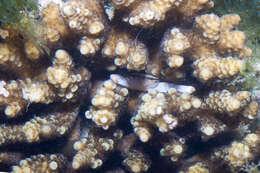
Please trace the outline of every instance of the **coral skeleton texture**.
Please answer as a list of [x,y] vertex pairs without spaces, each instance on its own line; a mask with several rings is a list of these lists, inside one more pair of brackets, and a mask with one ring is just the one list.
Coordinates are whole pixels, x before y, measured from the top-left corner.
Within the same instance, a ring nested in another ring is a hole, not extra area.
[[[32,9],[23,8],[18,12],[23,24],[29,24],[28,20],[34,20],[33,31],[20,29],[0,18],[0,170],[16,173],[75,173],[85,172],[92,173],[123,173],[127,172],[136,173],[170,173],[239,173],[260,163],[260,132],[257,96],[249,90],[244,90],[239,86],[231,86],[232,81],[237,77],[253,52],[246,44],[246,34],[237,28],[242,18],[235,13],[218,16],[213,13],[204,13],[214,7],[213,1],[208,0],[62,0],[37,0],[36,4],[40,10],[34,15]],[[37,34],[37,40],[27,34],[32,33]],[[10,0],[17,6],[18,1]]]

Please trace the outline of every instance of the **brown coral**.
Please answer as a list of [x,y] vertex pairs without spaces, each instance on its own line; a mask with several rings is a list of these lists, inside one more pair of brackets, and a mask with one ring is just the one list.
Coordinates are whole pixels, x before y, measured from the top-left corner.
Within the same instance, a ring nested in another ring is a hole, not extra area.
[[[29,14],[43,22],[35,28],[39,34],[36,41],[29,39],[28,35],[3,22],[0,26],[1,41],[0,46],[0,107],[8,118],[2,117],[0,124],[0,162],[12,166],[12,172],[78,172],[99,168],[89,172],[107,172],[107,168],[113,172],[174,172],[178,171],[188,173],[199,172],[203,173],[216,172],[236,172],[250,164],[259,156],[259,129],[257,125],[258,103],[248,91],[241,91],[238,87],[226,85],[240,70],[246,60],[242,59],[250,56],[251,50],[245,44],[245,34],[235,28],[240,23],[240,17],[234,13],[220,17],[214,14],[196,15],[201,11],[212,7],[213,3],[209,0],[71,0],[65,2],[58,0],[50,2],[39,0],[39,3],[47,3],[40,10],[40,20],[33,14]],[[49,47],[50,52],[41,51],[41,46]],[[85,110],[85,116],[88,120],[81,116]],[[116,130],[119,126],[124,131]],[[222,86],[212,86],[216,83]]]
[[130,172],[135,173],[145,172],[149,169],[150,165],[150,160],[146,157],[148,156],[144,155],[142,152],[135,150],[133,150],[128,153],[126,158],[124,159],[123,163],[127,168]]
[[230,115],[234,115],[234,113],[236,113],[244,108],[249,104],[250,98],[250,93],[246,91],[241,91],[236,93],[232,93],[227,90],[221,90],[223,91],[212,92],[209,94],[210,95],[203,100],[205,100],[203,104],[202,104],[205,109],[209,108],[210,109],[219,112],[223,113],[227,113]]
[[31,156],[31,157],[24,160],[21,160],[19,165],[15,166],[13,166],[12,171],[12,173],[34,172],[40,173],[44,173],[48,172],[53,173],[58,173],[67,168],[67,160],[63,155],[59,154],[48,154],[42,155],[44,154],[40,154],[38,155]]
[[148,51],[145,45],[132,37],[126,32],[117,31],[118,30],[114,29],[111,30],[102,50],[103,57],[114,58],[114,64],[117,66],[121,67],[125,67],[130,70],[138,70],[136,71],[144,70],[148,59]]
[[98,168],[99,167],[103,164],[105,158],[105,154],[110,152],[113,150],[116,143],[122,136],[122,131],[118,130],[114,130],[116,131],[112,131],[112,136],[108,135],[106,135],[108,136],[103,138],[98,136],[91,133],[87,134],[87,136],[82,138],[74,143],[73,148],[77,151],[76,156],[75,154],[73,158],[72,165],[73,169],[77,170],[83,167],[90,167],[94,169]]
[[101,5],[99,1],[90,1],[92,0],[82,1],[71,0],[64,3],[64,4],[61,10],[63,16],[68,24],[69,28],[75,32],[77,33],[84,34],[88,33],[88,34],[92,35],[96,35],[101,34],[104,30],[106,24],[105,21],[104,13],[103,13]]
[[142,96],[142,101],[139,107],[135,116],[131,118],[131,123],[134,127],[134,131],[142,142],[147,142],[151,137],[151,125],[157,126],[160,132],[166,132],[175,128],[178,124],[178,114],[189,112],[191,110],[195,109],[199,109],[201,105],[201,100],[186,93],[182,94],[178,92],[173,88],[170,88],[167,93],[158,92],[157,90],[150,90]]
[[37,116],[33,118],[28,121],[23,125],[19,124],[15,125],[10,125],[2,124],[0,127],[1,134],[0,135],[0,145],[4,145],[11,144],[19,142],[29,142],[27,143],[37,142],[50,139],[67,134],[73,125],[78,113],[78,108],[71,108],[68,110],[53,110],[41,116]]
[[243,62],[242,60],[233,58],[231,57],[224,58],[220,58],[214,57],[216,58],[201,58],[195,61],[193,64],[195,70],[193,74],[201,80],[204,81],[206,81],[215,77],[217,77],[221,79],[226,78],[228,78],[238,74],[242,66]]
[[42,10],[41,11],[43,17],[43,21],[46,25],[47,26],[45,30],[45,37],[48,42],[54,44],[52,43],[56,43],[67,36],[68,36],[69,32],[68,28],[64,20],[61,15],[59,7],[59,5],[53,2],[51,2]]
[[128,90],[126,88],[122,88],[118,86],[111,80],[106,80],[100,88],[98,88],[91,102],[93,106],[88,110],[85,113],[86,118],[91,119],[99,126],[100,126],[104,129],[108,129],[111,125],[113,125],[118,118],[122,109],[121,107],[124,102],[125,101],[128,94]]

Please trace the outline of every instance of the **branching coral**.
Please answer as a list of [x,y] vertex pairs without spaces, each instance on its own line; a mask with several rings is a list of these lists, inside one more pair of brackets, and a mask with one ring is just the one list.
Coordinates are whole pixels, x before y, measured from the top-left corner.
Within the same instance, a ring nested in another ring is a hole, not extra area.
[[164,1],[156,0],[150,0],[152,1],[144,0],[140,1],[130,0],[120,1],[116,0],[112,0],[112,3],[116,5],[114,6],[119,9],[127,8],[127,11],[131,11],[123,18],[124,21],[129,22],[130,25],[142,26],[145,27],[150,27],[159,22],[164,20],[166,17],[166,13],[171,10],[175,10],[176,12],[189,17],[194,15],[199,11],[204,8],[212,7],[213,3],[212,2],[207,0],[205,1],[198,0],[194,1],[190,1],[188,0],[184,1],[180,0],[162,0]]
[[157,126],[160,132],[167,132],[175,128],[178,124],[178,115],[176,114],[186,113],[192,110],[192,109],[196,109],[200,108],[201,104],[201,100],[197,98],[191,96],[185,93],[182,94],[177,92],[174,88],[169,89],[167,93],[161,93],[156,90],[149,90],[148,93],[142,96],[142,101],[137,111],[137,113],[131,120],[131,124],[133,125],[135,133],[136,133],[142,142],[146,142],[150,139],[152,135],[151,131],[152,129],[151,125]]
[[53,173],[57,173],[65,169],[67,162],[66,158],[63,155],[59,154],[51,154],[53,155],[47,154],[44,155],[42,154],[38,155],[35,155],[31,157],[24,160],[21,160],[20,164],[16,166],[13,166],[12,171],[13,173],[28,172],[34,172],[43,173],[48,172]]
[[111,125],[115,124],[115,123],[119,116],[122,111],[122,106],[128,94],[128,90],[126,88],[122,88],[116,85],[112,80],[107,80],[109,81],[105,81],[101,87],[97,89],[95,95],[91,101],[93,105],[90,109],[85,112],[85,114],[86,118],[91,119],[99,126],[100,126],[104,129],[108,129]]
[[250,133],[245,136],[241,141],[235,141],[230,144],[230,146],[225,147],[224,150],[215,152],[216,156],[215,157],[219,159],[220,158],[222,158],[224,162],[228,162],[227,163],[231,168],[232,170],[236,172],[237,171],[254,159],[258,154],[259,152],[258,143],[259,145],[259,131],[254,132],[256,133]]
[[127,32],[121,32],[114,29],[113,28],[110,32],[106,42],[102,51],[103,56],[111,58],[115,57],[114,62],[115,66],[127,67],[127,69],[131,70],[135,70],[139,71],[145,69],[148,57],[148,52],[146,46],[142,43],[138,41],[133,39]]
[[[72,69],[73,65],[71,57],[63,50],[57,50],[55,57],[53,61],[53,66],[47,68],[45,75],[41,73],[31,78],[27,78],[23,80],[13,80],[8,82],[4,81],[1,82],[1,93],[0,97],[2,106],[6,106],[5,110],[5,114],[10,117],[16,116],[20,114],[26,106],[27,104],[34,103],[45,103],[47,104],[53,102],[55,98],[64,101],[62,102],[71,101],[75,101],[75,100],[79,93],[86,94],[86,89],[80,87],[87,84],[90,77],[90,73],[84,68],[76,69]],[[21,68],[22,71],[27,74],[29,73],[31,69]],[[8,46],[3,47],[8,49]],[[7,58],[11,56],[6,55]]]
[[127,168],[130,172],[135,173],[145,172],[149,169],[150,163],[149,159],[144,154],[139,151],[135,150],[132,150],[132,151],[128,153],[126,158],[124,159],[123,163]]
[[239,0],[240,1],[235,0],[229,1],[225,0],[221,0],[219,1],[215,1],[215,7],[213,11],[218,14],[223,14],[227,12],[230,13],[236,13],[240,15],[242,19],[238,27],[244,31],[246,36],[247,36],[246,44],[250,46],[252,49],[252,56],[246,63],[245,61],[244,67],[242,71],[240,79],[242,78],[244,80],[238,80],[234,81],[236,84],[241,83],[243,84],[241,86],[246,88],[247,89],[251,88],[255,88],[257,89],[259,85],[258,80],[255,80],[258,76],[257,64],[259,64],[259,60],[260,46],[259,42],[260,38],[259,23],[260,16],[259,12],[260,6],[259,1],[255,0],[251,1]]
[[[229,85],[231,81],[242,71],[252,52],[246,43],[246,33],[237,29],[243,22],[243,18],[236,14],[222,14],[218,17],[215,13],[204,14],[200,12],[213,7],[213,1],[207,0],[73,0],[62,1],[56,0],[41,1],[37,4],[23,4],[30,1],[19,1],[11,0],[7,10],[1,8],[6,1],[0,2],[0,12],[8,12],[8,19],[1,15],[0,36],[0,108],[3,115],[0,119],[0,163],[0,171],[25,172],[120,172],[128,171],[133,173],[150,172],[212,173],[219,172],[235,173],[259,160],[259,147],[258,98],[249,91]],[[43,52],[41,39],[50,52]],[[18,9],[17,13],[12,13],[11,5]],[[38,34],[39,42],[35,41],[33,32]],[[258,68],[258,64],[250,65],[254,71]],[[35,25],[29,26],[31,20]],[[41,10],[34,9],[39,5]],[[31,17],[33,12],[38,12]]]
[[118,130],[113,130],[109,133],[105,135],[107,136],[102,138],[102,137],[90,132],[90,133],[86,134],[86,137],[84,137],[74,143],[73,148],[78,152],[74,155],[73,159],[72,164],[73,169],[77,170],[83,167],[90,167],[94,169],[98,168],[99,167],[103,164],[105,158],[105,154],[111,152],[118,141],[122,136],[122,131]]
[[72,127],[77,116],[78,112],[78,108],[69,108],[73,110],[65,110],[63,111],[59,110],[55,110],[47,113],[47,115],[42,115],[42,117],[38,116],[35,117],[28,121],[24,124],[10,125],[6,125],[4,124],[0,126],[1,135],[0,136],[0,145],[5,145],[20,142],[29,142],[27,143],[37,142],[65,135]]
[[147,72],[151,73],[157,76],[161,76],[161,74],[166,72],[159,71],[159,69],[166,68],[168,67],[168,71],[176,72],[176,68],[180,68],[187,61],[194,60],[193,66],[195,70],[194,75],[202,81],[207,81],[213,78],[229,78],[238,74],[247,58],[251,55],[252,50],[245,45],[245,34],[241,31],[235,30],[234,27],[239,24],[240,20],[239,16],[235,14],[224,15],[220,17],[212,13],[213,14],[207,14],[196,16],[191,29],[181,28],[175,26],[167,30],[164,34],[160,47],[162,51],[158,51],[155,55],[151,56],[151,61],[148,63]]

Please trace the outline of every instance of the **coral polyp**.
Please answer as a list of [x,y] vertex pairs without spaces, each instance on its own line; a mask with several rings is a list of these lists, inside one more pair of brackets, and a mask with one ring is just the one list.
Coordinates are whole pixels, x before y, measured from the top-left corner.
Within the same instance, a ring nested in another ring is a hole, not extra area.
[[222,1],[218,1],[216,10],[212,0],[42,0],[35,1],[24,0],[2,0],[0,6],[0,171],[19,173],[31,172],[38,173],[78,173],[82,172],[97,173],[143,173],[216,173],[220,172],[231,173],[256,171],[260,153],[260,131],[258,111],[259,95],[256,83],[253,88],[243,87],[243,82],[259,75],[259,67],[255,52],[252,46],[252,37],[245,26],[243,12],[220,14],[219,8]]

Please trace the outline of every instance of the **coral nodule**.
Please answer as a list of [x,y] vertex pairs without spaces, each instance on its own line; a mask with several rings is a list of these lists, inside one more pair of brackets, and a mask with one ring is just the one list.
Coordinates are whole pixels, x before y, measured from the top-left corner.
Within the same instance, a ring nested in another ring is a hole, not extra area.
[[240,173],[257,171],[260,163],[260,131],[258,111],[259,92],[242,89],[240,85],[235,85],[238,79],[244,82],[245,67],[256,76],[260,71],[257,64],[248,64],[255,53],[247,43],[247,27],[245,32],[239,30],[239,22],[245,20],[235,13],[219,16],[213,12],[214,2],[210,0],[36,0],[1,0],[0,6],[0,170],[16,173],[78,173],[82,172],[95,173],[142,173],[170,173]]

